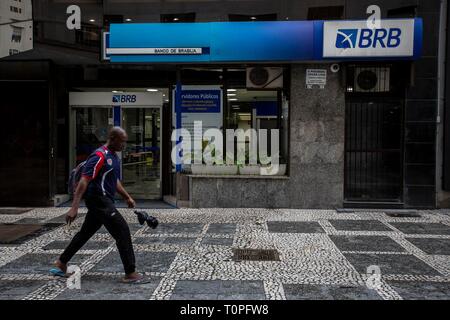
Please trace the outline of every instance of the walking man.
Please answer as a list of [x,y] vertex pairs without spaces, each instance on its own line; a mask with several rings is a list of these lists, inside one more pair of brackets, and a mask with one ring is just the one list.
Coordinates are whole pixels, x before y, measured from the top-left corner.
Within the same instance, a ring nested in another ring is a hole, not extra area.
[[67,272],[67,264],[71,259],[83,246],[103,225],[115,240],[125,271],[125,277],[121,280],[126,283],[135,283],[143,280],[143,276],[135,271],[135,257],[129,228],[127,223],[114,205],[114,196],[117,191],[127,203],[130,208],[135,208],[135,202],[120,183],[120,161],[116,152],[122,151],[128,138],[125,130],[119,127],[113,127],[109,133],[107,144],[99,148],[90,155],[83,169],[81,178],[76,189],[71,209],[66,213],[66,220],[69,224],[75,220],[77,216],[80,202],[83,196],[88,210],[85,220],[80,230],[74,237],[63,253],[55,263],[55,267],[51,271],[54,275],[65,276]]

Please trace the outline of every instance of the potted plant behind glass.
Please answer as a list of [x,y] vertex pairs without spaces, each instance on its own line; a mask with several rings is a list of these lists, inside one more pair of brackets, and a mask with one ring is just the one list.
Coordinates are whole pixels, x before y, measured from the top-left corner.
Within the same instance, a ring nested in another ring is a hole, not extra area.
[[[286,165],[285,163],[281,163],[275,164],[271,162],[271,156],[270,158],[266,156],[261,160],[262,164],[260,174],[263,175],[274,175],[278,176],[287,174],[286,173]],[[278,157],[279,160],[282,160],[279,156]],[[279,162],[283,162],[285,161],[281,161]]]
[[217,154],[214,144],[212,147],[208,144],[208,141],[203,141],[202,164],[192,164],[191,166],[192,174],[203,175],[238,175],[238,165],[219,164],[215,163],[217,159],[221,159],[222,155],[218,152]]
[[237,164],[239,168],[239,174],[242,175],[260,175],[260,173],[261,165],[257,163],[258,164],[250,164],[249,157],[249,151],[247,150],[245,154],[245,160],[242,164],[239,160],[237,160]]

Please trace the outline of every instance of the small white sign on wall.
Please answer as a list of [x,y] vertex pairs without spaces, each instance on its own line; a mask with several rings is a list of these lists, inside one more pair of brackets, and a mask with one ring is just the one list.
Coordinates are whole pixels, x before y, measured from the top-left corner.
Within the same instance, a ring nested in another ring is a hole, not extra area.
[[139,133],[143,133],[143,126],[135,125],[133,126],[131,126],[131,132],[134,134]]
[[315,87],[322,89],[324,89],[326,84],[327,74],[327,70],[325,69],[307,69],[306,72],[306,88],[308,89],[312,89]]

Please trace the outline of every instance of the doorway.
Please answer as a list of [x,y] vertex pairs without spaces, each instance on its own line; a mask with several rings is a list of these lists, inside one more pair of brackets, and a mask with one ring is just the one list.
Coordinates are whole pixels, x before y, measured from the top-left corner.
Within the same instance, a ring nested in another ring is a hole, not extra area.
[[156,108],[124,108],[122,111],[122,126],[128,134],[128,139],[127,146],[122,155],[122,183],[129,193],[136,199],[161,199],[161,116],[160,109]]
[[403,204],[403,181],[404,101],[405,78],[397,78],[399,74],[404,77],[405,73],[400,71],[397,66],[377,66],[357,65],[348,67],[347,72],[347,85],[345,123],[345,172],[344,195],[346,204],[354,205],[365,203],[369,206],[382,203]]
[[128,192],[135,200],[155,200],[162,199],[161,178],[161,160],[162,154],[161,149],[162,109],[162,94],[152,93],[126,93],[126,98],[118,100],[117,94],[112,93],[84,92],[77,92],[70,95],[71,108],[70,112],[71,120],[70,156],[71,168],[86,160],[93,151],[107,142],[109,129],[115,126],[120,126],[125,129],[128,135],[128,140],[125,148],[119,155],[121,159],[121,181]]

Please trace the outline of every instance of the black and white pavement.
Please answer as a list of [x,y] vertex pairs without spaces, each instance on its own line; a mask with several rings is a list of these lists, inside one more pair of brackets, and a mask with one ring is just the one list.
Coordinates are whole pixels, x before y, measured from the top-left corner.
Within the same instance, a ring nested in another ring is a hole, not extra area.
[[[338,212],[333,210],[257,209],[148,209],[149,213],[159,218],[160,226],[154,230],[139,225],[131,209],[119,209],[129,223],[134,242],[138,269],[150,279],[149,283],[132,285],[120,283],[123,267],[114,242],[105,229],[100,230],[70,262],[81,269],[80,289],[71,287],[65,279],[52,277],[48,272],[53,263],[79,228],[83,220],[82,215],[69,229],[62,224],[19,244],[0,244],[0,299],[44,300],[77,299],[101,300],[114,299],[164,300],[177,299],[215,300],[356,299],[450,299],[450,215],[445,211],[418,211],[420,217],[392,217],[381,211],[367,212]],[[39,208],[20,215],[0,215],[0,224],[13,223],[62,223],[67,208]],[[255,249],[276,250],[280,260],[270,261],[237,261],[233,259],[236,249]]]

